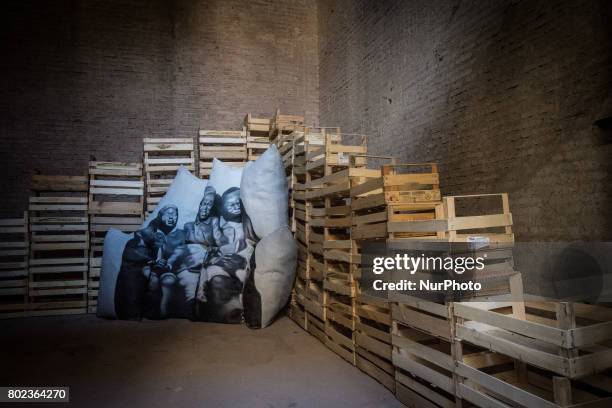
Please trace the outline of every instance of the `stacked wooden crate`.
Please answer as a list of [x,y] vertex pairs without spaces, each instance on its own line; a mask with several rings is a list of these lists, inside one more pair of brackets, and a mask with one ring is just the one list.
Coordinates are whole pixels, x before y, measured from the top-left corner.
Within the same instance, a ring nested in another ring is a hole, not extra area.
[[[324,342],[324,319],[322,277],[322,273],[312,273],[311,268],[311,260],[314,256],[311,252],[310,237],[311,226],[309,221],[312,215],[310,203],[306,201],[306,185],[309,179],[307,168],[308,158],[321,154],[324,144],[325,135],[305,129],[304,134],[293,139],[293,167],[292,176],[294,180],[291,192],[291,205],[293,209],[292,217],[298,249],[298,258],[295,291],[293,306],[294,313],[301,321],[301,315],[304,314],[304,325],[309,332]],[[315,250],[320,249],[315,244]]]
[[21,317],[27,315],[28,293],[28,253],[29,249],[28,236],[28,214],[26,210],[21,218],[8,218],[0,219],[0,318],[4,318]]
[[70,314],[87,313],[87,283],[89,238],[87,213],[88,209],[88,181],[86,176],[50,176],[34,175],[32,181],[32,190],[34,194],[29,200],[30,257],[29,262],[29,315]]
[[291,132],[291,133],[282,135],[276,140],[277,144],[276,145],[280,155],[281,155],[287,178],[288,186],[290,191],[292,190],[294,182],[293,174],[295,138],[303,141],[304,129],[300,128]]
[[365,169],[367,148],[365,135],[327,134],[321,157],[311,157],[306,164],[309,177],[306,197],[310,205],[310,260],[310,271],[317,274],[323,279],[325,336],[325,344],[351,364],[355,364],[353,332],[355,328],[353,316],[354,312],[355,284],[352,265],[357,261],[357,253],[350,236],[351,225],[350,188],[380,174],[378,170]]
[[270,119],[264,118],[254,118],[249,112],[244,119],[244,125],[246,130],[247,146],[247,157],[249,161],[255,160],[269,147],[270,143],[269,132],[270,134]]
[[104,237],[111,227],[127,233],[135,231],[139,228],[143,221],[144,187],[142,167],[142,163],[94,162],[89,162],[89,199],[88,206],[90,237],[88,286],[88,309],[90,313],[95,313],[97,308],[97,301],[102,255],[104,244]]
[[[447,406],[462,403],[462,396],[457,390],[459,378],[455,369],[457,354],[453,309],[459,293],[427,292],[428,297],[420,297],[403,294],[395,294],[392,308],[393,328],[393,360],[396,370],[396,396],[403,401],[420,400],[423,406]],[[469,275],[471,280],[483,284],[483,291],[476,293],[459,294],[483,300],[510,293],[519,297],[522,293],[521,276],[512,269],[511,248],[513,242],[512,221],[506,194],[493,195],[444,197],[430,219],[399,219],[393,223],[388,223],[387,229],[398,241],[397,234],[417,235],[417,240],[443,243],[447,245],[443,251],[452,256],[468,255],[476,258],[489,252],[492,256],[486,260],[484,270]],[[422,279],[443,279],[447,277],[460,281],[464,277],[450,272],[424,270]],[[492,214],[470,200],[486,200],[497,199],[500,205]],[[471,215],[458,216],[456,203],[460,200],[469,200],[462,208],[470,210]],[[471,358],[478,362],[477,354],[480,350],[470,348]],[[472,244],[477,244],[475,249],[471,249]],[[442,276],[434,275],[441,272]]]
[[151,213],[155,208],[167,190],[174,178],[180,166],[185,166],[190,172],[195,172],[195,155],[193,138],[143,138],[144,162],[144,168],[146,180],[146,205],[145,209],[147,213]]
[[270,124],[269,139],[270,143],[279,146],[279,141],[282,135],[286,135],[291,133],[295,130],[300,130],[304,128],[304,116],[296,115],[291,115],[281,114],[278,108]]
[[[316,283],[311,286],[309,276],[309,226],[308,221],[310,214],[306,199],[306,186],[308,174],[306,170],[306,157],[311,153],[321,150],[324,143],[324,135],[313,131],[306,129],[300,134],[294,134],[294,138],[291,139],[292,153],[290,201],[291,212],[290,224],[294,233],[298,247],[298,259],[296,277],[290,309],[290,317],[306,329],[308,320],[318,319],[312,326],[310,331],[316,334],[321,334],[320,338],[323,339],[323,327],[322,292],[317,292]],[[321,322],[321,329],[317,331],[316,322]],[[309,313],[313,315],[310,319],[306,318]],[[319,295],[321,299],[318,303]]]
[[[462,302],[453,304],[453,313],[455,318],[457,394],[464,400],[481,407],[531,406],[538,407],[603,407],[612,405],[612,389],[609,374],[604,373],[612,367],[612,312],[609,308],[577,303],[535,300],[520,301],[514,296],[505,302]],[[475,365],[468,351],[473,350],[488,357],[479,365]]]
[[[412,165],[404,164],[394,164],[382,166],[379,176],[351,189],[352,230],[351,235],[355,246],[360,252],[365,248],[387,243],[391,239],[413,239],[428,238],[423,233],[390,232],[396,222],[434,219],[436,209],[441,203],[437,165],[428,163]],[[357,366],[393,391],[396,387],[395,370],[392,358],[392,331],[391,302],[367,292],[366,288],[361,284],[362,276],[360,272],[361,265],[355,265],[355,275],[357,279],[357,293],[355,305],[356,332],[355,337]]]
[[209,177],[212,169],[213,161],[216,158],[222,160],[225,164],[239,166],[247,161],[247,134],[245,130],[238,131],[222,130],[199,130],[199,137],[198,151],[199,155],[199,177],[205,179]]
[[294,201],[292,197],[292,194],[295,182],[295,177],[293,173],[295,139],[299,139],[303,142],[304,129],[302,128],[299,130],[295,130],[289,134],[281,135],[279,139],[277,139],[277,148],[282,158],[289,192],[288,199],[289,199],[288,206],[288,214],[289,226],[292,232],[295,233],[295,223],[293,222],[294,212]]

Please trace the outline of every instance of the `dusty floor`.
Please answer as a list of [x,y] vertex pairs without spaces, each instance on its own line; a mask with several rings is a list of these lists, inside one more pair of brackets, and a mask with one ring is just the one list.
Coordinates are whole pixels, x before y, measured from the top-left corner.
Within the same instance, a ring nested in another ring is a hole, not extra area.
[[[106,407],[261,407],[270,408],[293,407],[404,407],[384,387],[341,359],[287,318],[283,318],[265,330],[253,331],[242,325],[223,325],[176,320],[132,322],[104,320],[84,315],[71,317],[50,317],[0,321],[0,385],[58,385],[71,386],[71,406]],[[47,408],[54,404],[42,404]]]

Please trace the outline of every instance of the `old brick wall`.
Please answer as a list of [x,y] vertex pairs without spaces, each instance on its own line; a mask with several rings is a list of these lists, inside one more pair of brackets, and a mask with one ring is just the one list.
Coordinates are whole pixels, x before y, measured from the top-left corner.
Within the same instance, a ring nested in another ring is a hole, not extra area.
[[318,56],[316,3],[312,0],[239,0],[181,1],[157,0],[52,1],[20,0],[3,3],[0,30],[0,173],[0,190],[4,192],[0,215],[17,213],[25,208],[29,175],[36,171],[49,174],[84,174],[91,156],[99,160],[137,161],[141,158],[143,137],[193,137],[199,128],[238,129],[246,112],[269,117],[277,107],[288,113],[305,114],[309,123],[318,119]]
[[552,2],[543,0],[447,1],[428,1],[320,0],[319,4],[320,120],[322,125],[338,125],[351,132],[363,132],[370,135],[370,151],[377,154],[393,154],[408,162],[437,161],[441,163],[442,188],[444,195],[509,191],[517,241],[543,240],[612,239],[612,210],[611,145],[592,124],[601,117],[611,115],[610,92],[612,88],[611,5],[605,0],[583,0]]

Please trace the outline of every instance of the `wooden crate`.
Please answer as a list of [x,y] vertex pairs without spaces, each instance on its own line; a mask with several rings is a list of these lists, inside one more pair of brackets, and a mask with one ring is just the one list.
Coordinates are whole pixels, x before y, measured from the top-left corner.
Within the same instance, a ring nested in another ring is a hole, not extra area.
[[325,132],[325,145],[319,150],[311,152],[306,155],[306,170],[311,176],[311,181],[337,172],[343,169],[352,168],[365,167],[366,163],[367,145],[367,139],[365,135],[361,135]]
[[246,134],[247,161],[256,160],[270,145],[270,119],[258,118],[254,118],[250,113],[245,116],[244,123]]
[[87,313],[87,282],[89,241],[88,212],[88,177],[50,176],[34,175],[32,181],[32,189],[34,194],[29,201],[30,258],[29,263],[29,315],[46,315]]
[[95,313],[97,308],[97,298],[104,238],[110,228],[114,228],[127,233],[138,230],[143,221],[144,199],[144,186],[142,164],[138,163],[96,162],[89,162],[89,200],[88,205],[90,240],[89,257],[88,292],[88,309],[90,313]]
[[267,137],[260,137],[248,135],[247,138],[247,157],[248,161],[252,161],[256,160],[269,148],[270,144]]
[[[410,326],[436,337],[452,342],[455,335],[455,317],[453,313],[453,306],[460,303],[472,304],[472,302],[455,302],[455,293],[449,292],[433,293],[429,292],[418,295],[394,292],[389,292],[389,297],[392,302],[392,319],[404,325]],[[486,301],[494,302],[499,298],[507,299],[512,298],[518,299],[522,297],[523,290],[521,274],[517,272],[505,277],[506,283],[504,293],[497,293],[491,297],[488,292],[471,296],[470,298],[476,305]],[[515,308],[521,308],[520,302],[509,302]]]
[[172,182],[180,166],[184,166],[190,171],[195,173],[195,152],[193,138],[143,138],[144,162],[144,167],[146,182],[146,205],[145,209],[147,213],[151,213],[155,208],[165,193]]
[[612,406],[612,378],[607,374],[590,375],[580,379],[570,379],[511,358],[510,356],[480,348],[471,352],[465,352],[474,346],[462,340],[457,340],[454,345],[456,362],[455,361],[456,389],[457,396],[467,403],[484,408],[531,407],[559,408],[563,407],[586,408]]
[[[353,156],[353,146],[334,143],[342,137],[338,135],[327,135],[326,140],[325,150],[321,149],[310,155],[307,161],[307,172],[309,176],[306,186],[306,200],[310,205],[309,209],[310,213],[309,222],[312,243],[316,238],[322,246],[324,277],[326,281],[326,289],[351,297],[355,296],[351,265],[358,260],[358,255],[351,239],[352,218],[349,198],[351,186],[365,182],[369,178],[378,176],[379,171],[364,168],[366,158]],[[356,147],[355,154],[360,155],[365,153],[365,138],[359,138],[359,143]],[[347,161],[340,166],[336,165],[338,152],[347,151]],[[323,166],[309,167],[312,163],[323,163]],[[331,164],[327,164],[327,156],[332,156]]]
[[439,177],[436,163],[424,163],[422,164],[394,164],[382,166],[380,176],[351,188],[351,208],[353,212],[353,238],[357,240],[396,238],[422,238],[428,236],[443,238],[443,234],[429,231],[419,232],[402,232],[399,223],[426,220],[434,220],[443,216],[439,186]]
[[326,144],[305,154],[306,186],[306,200],[308,211],[309,241],[309,268],[311,276],[323,280],[325,311],[325,344],[351,364],[355,364],[354,323],[354,309],[355,283],[352,275],[353,249],[350,237],[351,218],[349,200],[350,183],[360,181],[368,171],[365,167],[365,158],[357,156],[366,154],[366,136],[347,137],[354,139],[352,144],[347,143],[343,135],[325,129],[322,133]]
[[205,179],[209,177],[212,169],[213,160],[216,158],[222,160],[225,164],[239,166],[243,165],[247,160],[247,131],[244,129],[240,131],[220,130],[200,130],[198,147],[199,157],[199,177]]
[[399,400],[405,403],[409,406],[416,403],[420,407],[449,407],[462,406],[456,395],[456,385],[454,349],[453,343],[417,330],[394,320],[393,324],[392,341],[393,348],[392,355],[393,363],[396,369],[395,376],[397,390],[396,394]]
[[303,305],[306,312],[306,330],[311,334],[324,343],[326,342],[325,327],[325,317],[326,311],[324,305],[324,294],[322,284],[322,282],[312,281],[307,281],[306,287],[304,292]]
[[559,302],[519,302],[514,295],[509,302],[459,302],[454,304],[454,315],[457,320],[455,334],[458,339],[504,354],[521,361],[571,379],[583,377],[599,373],[612,367],[612,349],[609,345],[612,338],[612,311],[608,308],[577,303]]
[[256,160],[270,145],[270,140],[269,136],[270,132],[270,124],[271,120],[266,118],[254,118],[250,113],[245,116],[244,124],[246,132],[247,144],[247,158],[249,161]]
[[325,317],[325,344],[333,351],[351,364],[355,365],[355,345],[354,340],[355,322],[353,317],[355,313],[354,306],[354,298],[336,293],[325,289],[324,295]]
[[315,202],[309,201],[306,205],[308,212],[308,232],[307,236],[308,242],[308,260],[307,265],[308,269],[307,278],[310,280],[323,281],[325,276],[324,243],[324,234],[325,212],[324,202]]
[[270,124],[269,139],[270,142],[278,145],[277,140],[281,135],[290,133],[295,130],[304,127],[304,116],[297,115],[293,115],[281,114],[278,108]]
[[305,303],[306,280],[302,278],[298,275],[296,279],[292,290],[289,308],[289,317],[305,330],[307,327]]
[[395,387],[394,367],[392,359],[391,328],[392,324],[390,303],[358,293],[355,302],[355,358],[357,367],[378,381],[394,393]]
[[0,318],[9,318],[26,316],[27,312],[28,296],[28,253],[29,249],[28,228],[28,214],[26,210],[21,218],[10,218],[0,219]]
[[244,126],[248,132],[254,136],[262,136],[268,138],[269,136],[271,121],[269,118],[256,118],[249,112],[244,119]]
[[454,336],[453,329],[452,303],[440,303],[422,299],[417,297],[403,294],[396,294],[392,297],[397,303],[392,303],[392,317],[393,321],[403,325],[415,328],[432,336],[451,342]]
[[306,202],[306,185],[309,179],[309,175],[306,171],[306,158],[307,154],[321,149],[324,144],[324,135],[316,133],[311,133],[309,128],[303,134],[295,133],[291,141],[292,145],[291,150],[291,172],[290,193],[291,191],[290,206],[292,210],[290,225],[295,234],[297,240],[303,243],[307,247],[308,239],[308,226],[307,221],[310,216],[309,212],[310,204]]
[[[507,193],[467,195],[443,197],[442,213],[436,213],[436,219],[428,220],[415,220],[399,221],[388,225],[388,231],[395,234],[403,233],[430,235],[433,239],[442,239],[452,242],[470,242],[476,240],[483,241],[487,243],[511,243],[515,241],[512,231],[512,216],[510,212]],[[476,212],[472,209],[478,210],[479,206],[472,204],[479,200],[494,200],[498,201],[498,208],[492,211],[489,209]],[[475,215],[458,215],[457,208],[458,204],[469,207]]]

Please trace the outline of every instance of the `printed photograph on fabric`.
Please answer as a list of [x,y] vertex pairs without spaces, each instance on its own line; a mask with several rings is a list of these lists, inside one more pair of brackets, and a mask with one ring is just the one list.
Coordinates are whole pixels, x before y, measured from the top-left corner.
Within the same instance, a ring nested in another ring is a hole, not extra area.
[[140,318],[159,319],[174,317],[225,323],[240,323],[242,318],[242,291],[249,269],[249,263],[256,239],[240,198],[240,188],[232,187],[219,196],[213,187],[207,186],[197,212],[196,219],[181,226],[177,225],[179,208],[172,204],[164,206],[147,226],[136,232],[124,249],[115,296],[115,304],[118,317],[125,319],[136,319]]

